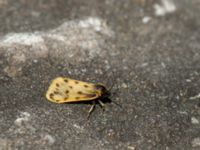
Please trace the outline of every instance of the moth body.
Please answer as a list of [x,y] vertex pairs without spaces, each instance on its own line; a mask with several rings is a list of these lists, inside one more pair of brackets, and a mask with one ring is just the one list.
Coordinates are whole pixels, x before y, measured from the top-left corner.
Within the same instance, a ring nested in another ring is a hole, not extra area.
[[84,101],[89,101],[98,99],[109,96],[110,94],[109,92],[104,85],[100,84],[95,84],[77,80],[72,79],[68,78],[61,77],[57,77],[57,78],[53,80],[47,91],[46,96],[47,99],[52,102],[57,103],[79,102]]

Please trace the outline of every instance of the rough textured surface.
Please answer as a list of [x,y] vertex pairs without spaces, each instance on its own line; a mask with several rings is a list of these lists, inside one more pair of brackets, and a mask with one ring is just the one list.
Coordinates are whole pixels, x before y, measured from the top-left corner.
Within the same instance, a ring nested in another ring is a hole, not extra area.
[[[86,1],[76,0],[37,0],[33,1],[17,0],[0,0],[0,117],[0,149],[20,149],[24,150],[31,149],[81,149],[85,150],[100,149],[159,150],[163,149],[168,150],[200,150],[200,81],[199,77],[200,71],[199,67],[200,63],[200,2],[196,0],[147,0],[128,0],[124,1],[110,0],[90,0]],[[70,104],[55,104],[47,101],[44,95],[51,80],[58,76],[66,76],[81,80],[105,84],[109,87],[113,86],[111,99],[122,106],[122,109],[113,103],[106,103],[106,112],[97,107],[89,120],[86,118],[90,103]]]

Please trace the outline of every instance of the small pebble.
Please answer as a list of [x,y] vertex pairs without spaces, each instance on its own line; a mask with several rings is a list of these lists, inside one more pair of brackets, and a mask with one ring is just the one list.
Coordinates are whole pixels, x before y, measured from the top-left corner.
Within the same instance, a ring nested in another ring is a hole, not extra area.
[[191,119],[191,123],[194,124],[199,124],[199,120],[197,118],[193,117]]
[[121,87],[124,88],[128,88],[128,85],[124,83],[122,83]]

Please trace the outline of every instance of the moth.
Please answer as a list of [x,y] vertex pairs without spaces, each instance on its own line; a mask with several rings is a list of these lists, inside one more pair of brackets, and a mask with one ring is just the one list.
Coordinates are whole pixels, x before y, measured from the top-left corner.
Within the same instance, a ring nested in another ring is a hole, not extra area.
[[82,81],[76,80],[69,78],[62,77],[58,77],[54,79],[50,85],[46,93],[46,98],[50,101],[56,103],[66,103],[75,102],[92,101],[92,105],[88,113],[88,118],[93,110],[94,110],[96,103],[97,102],[101,105],[104,110],[105,106],[103,102],[100,100],[102,99],[110,96],[110,93],[108,89],[102,84],[95,84]]

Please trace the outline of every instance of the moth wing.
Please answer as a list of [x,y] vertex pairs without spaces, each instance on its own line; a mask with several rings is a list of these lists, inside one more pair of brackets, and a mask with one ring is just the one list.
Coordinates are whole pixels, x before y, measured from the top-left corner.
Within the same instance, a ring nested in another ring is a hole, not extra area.
[[46,98],[51,101],[57,103],[73,102],[84,101],[92,100],[98,98],[98,92],[95,87],[95,84],[90,83],[76,80],[68,78],[59,77],[55,79],[54,79],[49,87],[47,92],[46,94]]

